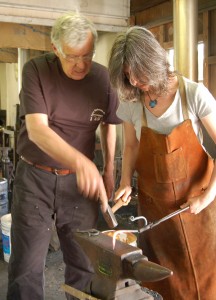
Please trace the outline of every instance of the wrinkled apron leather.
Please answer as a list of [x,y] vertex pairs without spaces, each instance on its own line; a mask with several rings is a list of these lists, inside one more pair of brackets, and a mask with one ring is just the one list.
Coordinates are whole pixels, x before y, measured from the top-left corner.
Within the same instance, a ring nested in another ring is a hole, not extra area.
[[[168,278],[154,283],[143,283],[143,285],[161,294],[165,300],[212,300],[216,299],[216,270],[215,266],[216,250],[216,201],[213,201],[207,208],[197,215],[193,215],[189,213],[183,213],[140,235],[139,242],[139,247],[143,249],[143,253],[147,256],[149,260],[155,262],[172,270],[174,274]],[[211,175],[213,167],[213,161],[205,152],[202,148],[195,134],[190,120],[188,119],[178,126],[168,135],[159,134],[146,127],[142,128],[139,153],[136,166],[138,174],[139,206],[139,214],[145,216],[149,222],[159,219],[179,208],[180,205],[185,202],[188,197],[196,196],[202,193],[208,185]]]

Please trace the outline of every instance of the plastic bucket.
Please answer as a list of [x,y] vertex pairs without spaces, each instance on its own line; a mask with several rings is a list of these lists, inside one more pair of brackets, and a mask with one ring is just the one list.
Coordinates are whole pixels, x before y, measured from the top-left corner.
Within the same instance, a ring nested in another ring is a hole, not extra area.
[[[8,214],[9,210],[8,203],[8,184],[7,179],[3,178],[0,178],[0,220],[2,216]],[[1,224],[0,227],[0,240],[2,240],[2,235]]]
[[[126,243],[133,246],[137,247],[137,239],[136,235],[130,232],[123,232],[119,233],[116,237],[116,239]],[[116,230],[109,230],[101,232],[111,237],[113,237],[113,235],[115,231]]]
[[8,201],[8,183],[7,179],[3,178],[0,178],[0,203],[6,203],[4,202]]
[[[4,203],[3,204],[0,200],[0,221],[1,219],[1,217],[4,215],[8,214],[8,201],[7,201]],[[1,221],[0,222],[0,242],[2,239],[2,234],[1,225]]]
[[0,218],[4,215],[8,214],[8,201],[4,202],[0,202]]
[[11,218],[11,214],[7,214],[1,217],[1,224],[2,236],[3,250],[4,260],[7,262],[9,262],[9,260],[11,252],[11,237],[10,239],[11,223],[12,219]]

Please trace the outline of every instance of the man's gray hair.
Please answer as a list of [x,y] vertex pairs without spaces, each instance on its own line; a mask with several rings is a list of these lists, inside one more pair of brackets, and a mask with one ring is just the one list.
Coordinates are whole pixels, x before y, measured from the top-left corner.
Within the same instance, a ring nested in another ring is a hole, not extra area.
[[130,81],[124,73],[124,66],[128,67],[130,71],[130,75],[133,79],[142,84],[147,78],[151,90],[158,95],[165,93],[167,90],[168,79],[171,74],[169,60],[166,51],[161,46],[152,33],[144,27],[138,26],[134,26],[129,28],[126,32],[120,33],[115,40],[112,47],[108,66],[112,85],[117,88],[121,98],[129,100],[135,100],[140,98],[140,90],[136,87],[131,85]]
[[94,49],[97,40],[98,34],[97,36],[97,31],[93,23],[84,16],[78,13],[67,13],[56,20],[52,28],[51,33],[51,41],[55,46],[60,53],[62,54],[62,43],[64,43],[69,46],[72,47],[76,47],[82,45],[83,42],[85,42],[88,33],[91,32],[93,36],[94,42]]

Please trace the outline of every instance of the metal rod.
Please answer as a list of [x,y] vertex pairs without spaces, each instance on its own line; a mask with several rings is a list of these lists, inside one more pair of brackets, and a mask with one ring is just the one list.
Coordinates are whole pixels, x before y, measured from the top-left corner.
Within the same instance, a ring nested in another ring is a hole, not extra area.
[[155,221],[153,222],[153,226],[155,226],[161,223],[162,222],[163,222],[175,216],[176,215],[177,215],[182,212],[186,211],[189,207],[190,206],[186,206],[188,207],[182,208],[173,212],[166,216],[162,218],[157,221]]
[[160,219],[153,222],[151,222],[147,224],[146,220],[147,220],[146,218],[142,216],[134,218],[133,215],[131,218],[130,216],[130,221],[134,221],[143,218],[145,220],[145,224],[142,228],[138,229],[138,233],[141,233],[147,230],[151,229],[156,226],[165,221],[189,209],[189,206],[188,206],[184,208],[181,208]]

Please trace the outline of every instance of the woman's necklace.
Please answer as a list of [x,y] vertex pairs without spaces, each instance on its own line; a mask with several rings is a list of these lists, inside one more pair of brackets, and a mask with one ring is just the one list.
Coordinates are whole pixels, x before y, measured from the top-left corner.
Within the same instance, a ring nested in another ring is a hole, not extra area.
[[147,93],[150,100],[149,102],[149,106],[152,108],[154,108],[158,103],[157,99],[152,100],[148,92]]

